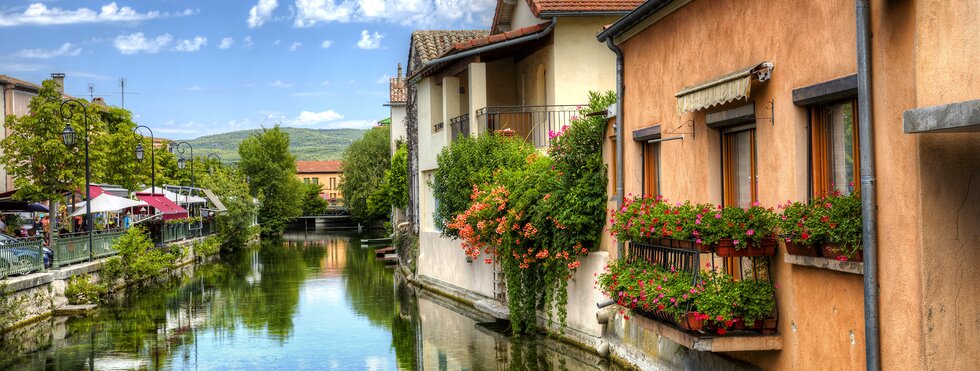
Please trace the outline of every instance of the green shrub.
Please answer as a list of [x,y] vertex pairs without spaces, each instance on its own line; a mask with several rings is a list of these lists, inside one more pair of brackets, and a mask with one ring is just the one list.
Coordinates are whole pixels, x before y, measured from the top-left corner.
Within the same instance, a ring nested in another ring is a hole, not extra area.
[[106,285],[93,283],[89,275],[78,275],[70,278],[65,291],[65,295],[68,300],[69,304],[95,304],[99,303],[101,299],[107,295],[108,291]]
[[141,228],[129,228],[126,233],[118,239],[114,247],[119,253],[121,260],[122,274],[128,284],[156,277],[162,271],[171,267],[175,256],[155,248],[147,233]]
[[202,241],[196,244],[194,250],[196,255],[202,257],[206,257],[214,255],[220,252],[221,242],[219,238],[215,236],[211,236],[206,238]]

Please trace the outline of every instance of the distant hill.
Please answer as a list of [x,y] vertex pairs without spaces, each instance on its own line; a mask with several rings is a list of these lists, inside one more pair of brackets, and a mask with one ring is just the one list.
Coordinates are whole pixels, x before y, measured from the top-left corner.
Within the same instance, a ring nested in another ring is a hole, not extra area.
[[[296,159],[305,161],[340,159],[343,152],[351,142],[362,137],[366,130],[354,129],[317,129],[295,128],[281,128],[290,135],[290,152],[298,158]],[[204,157],[211,153],[217,154],[225,163],[239,161],[238,146],[245,138],[262,129],[257,129],[210,135],[187,141],[194,147],[196,157]]]

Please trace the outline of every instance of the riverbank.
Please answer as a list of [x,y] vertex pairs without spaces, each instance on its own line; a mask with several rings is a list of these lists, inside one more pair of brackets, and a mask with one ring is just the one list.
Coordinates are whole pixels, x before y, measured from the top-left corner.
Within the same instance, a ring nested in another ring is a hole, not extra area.
[[[65,294],[70,280],[75,277],[88,275],[97,281],[104,264],[113,257],[107,257],[87,262],[48,270],[23,276],[9,277],[0,282],[0,291],[4,292],[0,300],[0,308],[4,309],[5,322],[0,322],[0,333],[7,332],[50,317],[58,311],[69,306],[69,301]],[[200,237],[167,244],[166,249],[170,251],[182,251],[179,258],[167,271],[179,269],[209,257],[198,254],[195,250],[195,246],[208,237]],[[123,289],[133,283],[119,282],[116,287]]]

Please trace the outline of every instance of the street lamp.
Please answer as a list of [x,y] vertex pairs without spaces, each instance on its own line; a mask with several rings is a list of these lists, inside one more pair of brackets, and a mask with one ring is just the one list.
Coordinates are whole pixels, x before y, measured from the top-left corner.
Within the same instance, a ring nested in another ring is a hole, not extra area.
[[183,146],[185,146],[190,149],[190,157],[191,165],[190,163],[191,179],[191,187],[194,188],[195,186],[194,166],[193,161],[194,158],[193,153],[193,147],[188,142],[184,141],[175,143],[172,148],[172,152],[180,155],[178,162],[178,169],[184,169],[187,160],[183,156],[185,150]]
[[140,125],[134,128],[134,133],[140,136],[140,140],[137,144],[135,151],[135,154],[138,161],[142,161],[144,157],[144,149],[142,145],[142,139],[146,138],[144,137],[140,131],[141,128],[145,128],[150,133],[151,141],[151,146],[150,150],[151,158],[151,194],[155,192],[155,156],[153,148],[155,141],[154,135],[152,131],[148,126]]
[[[206,156],[209,163],[212,160],[212,158],[218,162],[219,166],[221,165],[221,159],[217,154],[211,153]],[[213,174],[213,168],[211,168],[210,163],[209,164],[208,168],[209,170],[209,174]]]
[[76,99],[70,99],[62,102],[60,106],[60,112],[64,121],[66,121],[66,126],[62,133],[62,138],[64,143],[68,148],[72,148],[76,142],[76,134],[70,123],[77,110],[81,108],[83,121],[85,126],[85,172],[86,210],[86,221],[89,243],[90,260],[94,258],[93,241],[93,220],[91,212],[91,192],[90,185],[91,177],[89,151],[89,145],[90,131],[86,106]]

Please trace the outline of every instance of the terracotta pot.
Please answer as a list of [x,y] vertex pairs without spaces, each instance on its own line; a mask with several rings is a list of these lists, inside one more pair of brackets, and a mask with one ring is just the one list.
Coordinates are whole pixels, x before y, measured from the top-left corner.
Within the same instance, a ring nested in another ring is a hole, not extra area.
[[715,249],[715,246],[698,243],[694,243],[693,245],[693,249],[698,252],[701,253],[713,253]]
[[775,256],[775,240],[771,238],[764,238],[758,243],[750,242],[746,242],[745,251],[743,256]]
[[686,330],[695,331],[701,331],[704,327],[704,322],[701,318],[699,314],[695,312],[687,312],[686,317],[681,319],[680,327]]
[[733,329],[738,330],[745,330],[747,327],[743,319],[741,318],[736,318],[733,323]]
[[803,256],[818,257],[822,256],[822,249],[812,244],[810,245],[804,245],[791,242],[786,242],[786,249],[788,254],[799,256]]
[[824,242],[822,245],[822,253],[823,257],[830,259],[850,261],[851,262],[863,262],[863,249],[858,249],[853,253],[849,255],[842,255],[841,253],[835,252],[841,250],[840,244],[836,243]]
[[718,244],[715,249],[716,254],[721,257],[735,257],[746,256],[746,249],[744,248],[736,249],[731,239],[720,239]]
[[675,240],[677,239],[673,240],[672,241],[674,245],[673,247],[682,248],[680,249],[694,250],[693,243],[692,241],[688,240]]
[[775,319],[763,319],[762,332],[765,334],[773,334],[777,332],[778,328],[778,321]]

